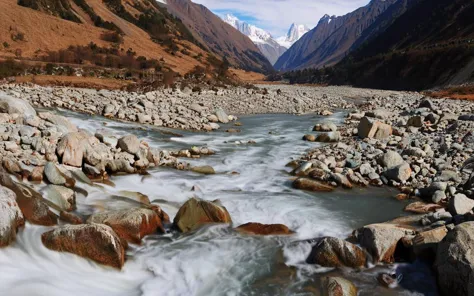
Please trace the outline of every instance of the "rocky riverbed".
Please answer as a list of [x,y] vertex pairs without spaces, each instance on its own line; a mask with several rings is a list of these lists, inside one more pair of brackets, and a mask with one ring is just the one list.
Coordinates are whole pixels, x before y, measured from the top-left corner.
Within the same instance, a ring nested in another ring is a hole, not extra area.
[[[391,264],[414,262],[407,269],[420,268],[435,276],[441,293],[469,294],[473,259],[469,246],[474,238],[473,213],[474,199],[468,172],[472,151],[473,106],[470,102],[428,99],[417,93],[381,91],[336,87],[319,88],[283,86],[265,86],[258,89],[231,89],[198,93],[162,90],[145,94],[31,86],[3,85],[0,91],[1,162],[0,183],[0,247],[0,262],[12,271],[4,288],[20,295],[25,291],[13,285],[15,271],[41,277],[29,266],[18,268],[13,257],[25,262],[37,251],[47,258],[45,264],[65,275],[64,281],[78,277],[51,255],[51,251],[74,254],[115,270],[90,269],[76,264],[104,281],[103,275],[128,278],[121,290],[86,284],[80,292],[95,295],[153,294],[158,283],[166,295],[186,295],[200,293],[219,295],[224,289],[230,293],[312,293],[315,280],[322,294],[369,295],[374,291],[398,293],[436,291],[435,285],[410,274],[406,268],[390,268]],[[73,122],[85,123],[43,108],[59,108],[147,125],[127,125],[128,132],[114,133],[109,127],[110,119],[100,128],[100,117],[91,118],[95,128],[82,128]],[[166,145],[157,142],[155,126],[213,132],[177,135]],[[397,187],[399,201],[386,196],[370,202],[365,210],[353,202],[368,200],[363,195],[375,193],[374,187]],[[277,118],[262,116],[248,119],[243,115],[255,113],[320,114]],[[297,159],[290,162],[293,186],[306,191],[293,190],[285,183],[291,177],[281,170],[291,157]],[[390,211],[397,203],[418,214],[405,217]],[[68,287],[49,285],[51,295],[73,293]],[[347,223],[344,213],[355,207],[348,220],[361,216],[363,223]],[[241,134],[233,126],[237,117],[226,113],[239,115]],[[225,258],[235,262],[230,273]],[[327,210],[344,200],[336,212]],[[223,284],[213,288],[213,277]],[[273,276],[259,268],[263,263]],[[132,267],[135,273],[132,281],[128,276]],[[72,264],[71,257],[60,257]],[[38,251],[29,250],[39,243]]]

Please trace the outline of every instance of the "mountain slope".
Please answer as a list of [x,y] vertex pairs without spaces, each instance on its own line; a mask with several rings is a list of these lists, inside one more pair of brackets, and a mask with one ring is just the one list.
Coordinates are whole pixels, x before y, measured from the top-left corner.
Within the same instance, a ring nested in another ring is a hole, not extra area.
[[[209,54],[192,42],[192,38],[185,26],[161,8],[156,7],[154,1],[148,0],[59,0],[23,1],[23,6],[18,5],[16,0],[0,0],[0,56],[7,57],[20,56],[26,58],[39,60],[49,53],[67,49],[72,46],[86,46],[93,43],[99,47],[108,48],[117,47],[119,51],[125,53],[129,50],[139,56],[162,61],[168,68],[185,75],[196,66],[206,66],[204,62],[196,58],[200,55],[205,57]],[[119,31],[121,35],[120,42],[103,38],[109,34]],[[77,22],[68,21],[66,15],[77,15]],[[104,23],[110,24],[112,28],[108,30],[104,28]],[[116,5],[115,13],[109,6]],[[94,23],[93,16],[97,22],[99,16],[101,21]],[[186,49],[186,54],[181,53]],[[87,11],[82,7],[88,7]]]
[[310,68],[317,68],[329,65],[333,65],[343,59],[362,35],[364,31],[377,21],[378,17],[393,4],[399,0],[372,0],[369,4],[343,16],[338,17],[325,15],[314,29],[307,33],[298,41],[283,55],[279,59],[275,65],[276,70],[288,70]]
[[350,83],[363,86],[399,89],[426,89],[431,87],[454,83],[458,84],[474,80],[474,22],[474,3],[469,0],[411,0],[405,13],[399,16],[386,30],[370,40],[347,58],[337,68],[351,74],[346,76],[345,80]]
[[288,49],[282,46],[274,40],[271,34],[262,29],[255,26],[239,20],[238,18],[232,15],[228,14],[223,17],[223,21],[235,28],[245,35],[249,37],[252,41],[259,49],[262,54],[267,58],[272,65],[276,62],[279,57]]
[[305,25],[304,25],[293,23],[290,27],[286,36],[282,36],[276,39],[276,40],[279,44],[287,49],[288,49],[305,34],[311,30]]
[[[403,90],[422,90],[452,84],[460,84],[468,82],[474,82],[474,22],[474,3],[470,0],[400,0],[382,15],[379,21],[373,23],[362,35],[363,43],[334,67],[288,72],[284,76],[292,82],[305,83],[316,83],[347,84],[362,87]],[[386,21],[380,23],[381,18]]]
[[183,21],[199,40],[208,48],[219,56],[227,58],[231,65],[247,70],[258,72],[268,72],[273,71],[273,67],[269,62],[261,53],[255,44],[246,36],[231,26],[227,24],[203,5],[196,4],[188,0],[166,0],[168,8]]

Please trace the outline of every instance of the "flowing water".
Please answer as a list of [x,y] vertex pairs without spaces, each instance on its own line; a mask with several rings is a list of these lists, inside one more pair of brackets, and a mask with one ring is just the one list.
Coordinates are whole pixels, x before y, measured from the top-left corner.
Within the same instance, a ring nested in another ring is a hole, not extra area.
[[[172,150],[206,145],[218,153],[212,156],[189,161],[194,165],[212,165],[218,173],[208,176],[165,168],[152,169],[149,176],[134,175],[113,177],[111,181],[116,185],[80,185],[89,195],[77,194],[78,212],[86,215],[98,210],[127,208],[134,205],[131,201],[115,196],[138,192],[147,195],[151,201],[159,205],[173,218],[182,203],[194,195],[207,200],[219,199],[228,210],[235,226],[249,222],[285,224],[297,233],[290,237],[255,237],[238,234],[227,225],[211,225],[186,236],[174,233],[148,236],[140,246],[132,246],[128,249],[126,264],[121,271],[101,266],[71,254],[54,252],[47,249],[41,243],[41,234],[51,228],[28,225],[19,234],[14,245],[0,250],[0,295],[43,295],[47,296],[82,295],[112,296],[153,295],[319,295],[319,279],[326,274],[338,274],[354,281],[364,295],[382,294],[387,295],[436,295],[436,289],[429,268],[420,263],[412,265],[379,266],[360,271],[323,269],[303,263],[311,248],[309,240],[323,236],[348,237],[352,230],[370,223],[381,222],[403,215],[402,210],[405,204],[394,199],[394,192],[387,189],[355,189],[348,191],[339,190],[331,193],[309,193],[292,189],[290,176],[285,164],[317,144],[301,141],[302,135],[310,131],[312,126],[322,120],[320,116],[265,115],[241,117],[242,133],[231,134],[223,132],[201,133],[178,131],[183,137],[174,136],[157,129],[110,121],[101,117],[92,117],[63,111],[78,126],[92,132],[99,128],[111,129],[118,135],[132,133],[149,142],[151,146]],[[378,272],[389,270],[404,274],[402,287],[389,291],[378,286],[375,277]],[[324,120],[342,121],[344,114],[338,113]],[[253,145],[235,143],[255,140]],[[190,190],[195,185],[201,190],[194,192]]]

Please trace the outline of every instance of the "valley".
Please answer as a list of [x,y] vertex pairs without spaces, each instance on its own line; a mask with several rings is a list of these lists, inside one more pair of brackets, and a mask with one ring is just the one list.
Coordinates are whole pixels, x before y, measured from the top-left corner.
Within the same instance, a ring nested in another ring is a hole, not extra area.
[[0,291],[7,296],[30,296],[283,295],[470,295],[472,290],[474,227],[474,22],[474,2],[463,0],[366,0],[362,5],[341,1],[260,1],[164,0],[0,0],[0,239]]

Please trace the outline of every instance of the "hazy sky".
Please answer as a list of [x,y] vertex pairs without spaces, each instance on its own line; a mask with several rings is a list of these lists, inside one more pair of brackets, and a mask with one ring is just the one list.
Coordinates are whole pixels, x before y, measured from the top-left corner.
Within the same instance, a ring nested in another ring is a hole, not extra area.
[[267,30],[275,37],[285,35],[290,25],[294,22],[301,24],[305,24],[311,28],[313,28],[324,14],[335,15],[339,16],[352,11],[369,3],[369,0],[192,0],[193,2],[202,4],[218,15],[222,15],[227,13],[231,13],[243,20]]

